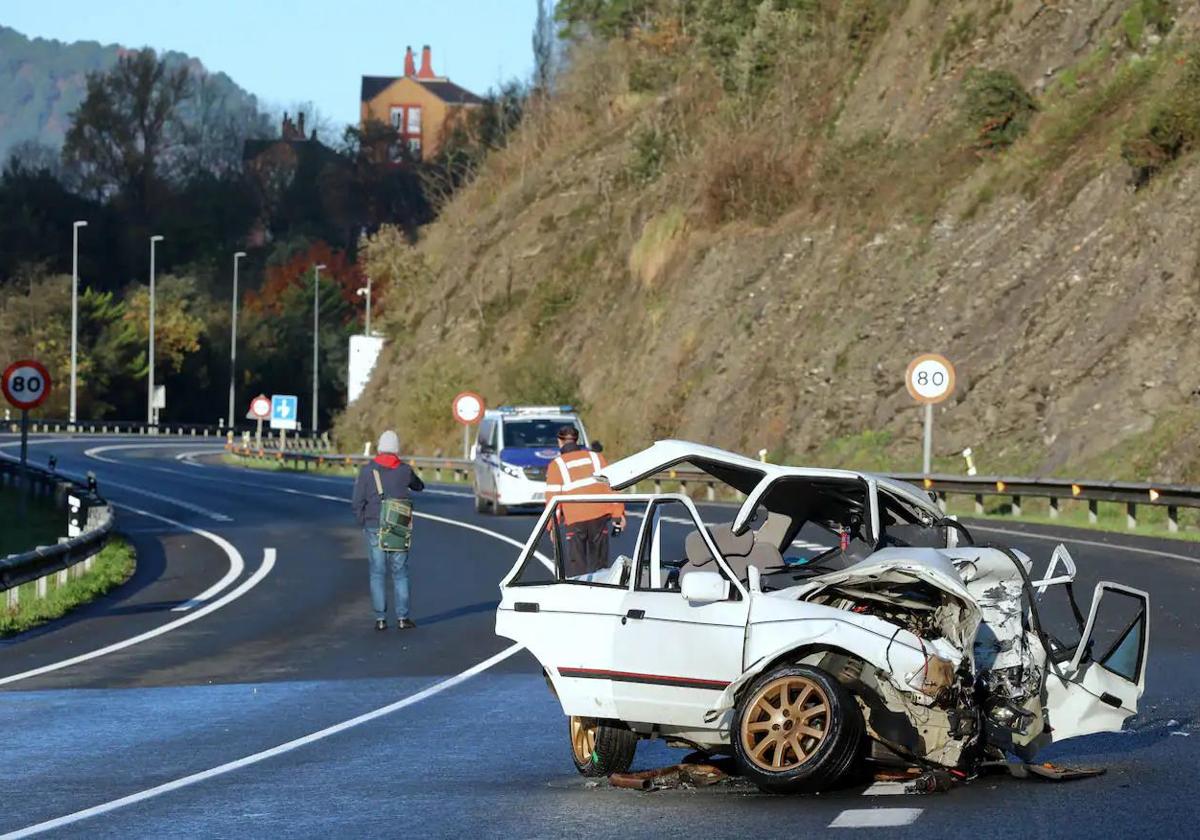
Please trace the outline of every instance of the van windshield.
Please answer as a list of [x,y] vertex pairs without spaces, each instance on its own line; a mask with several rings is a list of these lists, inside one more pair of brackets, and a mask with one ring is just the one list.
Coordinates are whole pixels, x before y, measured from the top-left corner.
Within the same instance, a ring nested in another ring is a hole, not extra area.
[[552,447],[557,448],[557,431],[565,425],[573,425],[579,430],[578,424],[565,422],[561,420],[539,419],[516,419],[504,421],[504,447]]

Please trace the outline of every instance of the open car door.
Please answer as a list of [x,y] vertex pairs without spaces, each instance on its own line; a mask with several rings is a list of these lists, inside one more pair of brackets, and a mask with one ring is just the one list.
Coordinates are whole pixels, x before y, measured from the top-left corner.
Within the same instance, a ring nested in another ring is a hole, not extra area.
[[1146,592],[1103,580],[1097,584],[1080,642],[1073,650],[1053,655],[1046,681],[1047,701],[1046,713],[1052,741],[1098,732],[1119,731],[1124,721],[1137,712],[1137,701],[1144,692],[1149,630],[1148,625],[1149,597]]
[[607,510],[612,497],[578,496],[556,498],[543,514],[515,566],[501,583],[501,600],[497,610],[496,633],[524,645],[540,662],[552,683],[565,714],[589,717],[616,718],[612,683],[614,636],[623,613],[623,603],[627,594],[633,539],[631,535],[616,541],[597,568],[579,575],[570,565],[570,543],[558,510],[568,504],[578,511],[592,504]]

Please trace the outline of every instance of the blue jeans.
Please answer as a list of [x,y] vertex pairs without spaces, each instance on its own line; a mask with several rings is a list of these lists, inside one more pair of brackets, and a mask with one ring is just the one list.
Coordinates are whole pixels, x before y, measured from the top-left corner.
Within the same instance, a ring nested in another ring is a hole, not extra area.
[[376,620],[386,620],[386,568],[390,564],[394,587],[393,606],[397,619],[408,618],[409,603],[408,552],[386,551],[379,546],[379,530],[365,528],[364,533],[367,545],[369,568],[371,601]]

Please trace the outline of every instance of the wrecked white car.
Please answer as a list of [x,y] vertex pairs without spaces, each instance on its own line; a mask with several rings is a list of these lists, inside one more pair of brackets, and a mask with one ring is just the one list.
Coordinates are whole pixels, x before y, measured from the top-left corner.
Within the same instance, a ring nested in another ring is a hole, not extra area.
[[[1039,575],[1028,556],[1005,547],[976,545],[965,527],[945,517],[931,497],[911,485],[860,472],[775,466],[689,442],[664,441],[603,471],[613,492],[680,465],[694,465],[745,496],[729,523],[705,523],[689,497],[674,493],[562,496],[546,509],[515,566],[502,582],[496,633],[525,645],[539,661],[568,719],[575,766],[587,776],[627,771],[639,738],[653,738],[735,757],[742,774],[767,791],[821,790],[842,782],[870,759],[970,775],[981,762],[1014,754],[1028,760],[1045,744],[1089,733],[1118,730],[1135,711],[1144,686],[1148,637],[1148,595],[1109,581],[1098,583],[1086,619],[1073,598],[1074,563],[1061,545]],[[628,526],[582,571],[561,522],[587,519],[587,505],[606,514],[617,497],[625,504]]]

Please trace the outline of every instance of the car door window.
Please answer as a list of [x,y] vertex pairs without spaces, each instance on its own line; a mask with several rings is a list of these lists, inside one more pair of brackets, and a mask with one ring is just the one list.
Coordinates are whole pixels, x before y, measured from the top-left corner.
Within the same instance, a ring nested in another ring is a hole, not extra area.
[[[588,586],[627,588],[632,572],[636,533],[625,530],[617,530],[610,516],[611,502],[577,501],[567,496],[555,500],[551,514],[531,549],[527,552],[520,569],[509,585],[524,586],[557,583]],[[643,516],[647,504],[643,503],[626,503],[626,515],[635,521]]]
[[638,548],[638,562],[636,586],[637,590],[679,592],[682,575],[697,570],[723,573],[688,507],[682,501],[671,499],[657,501],[651,506],[647,514]]

